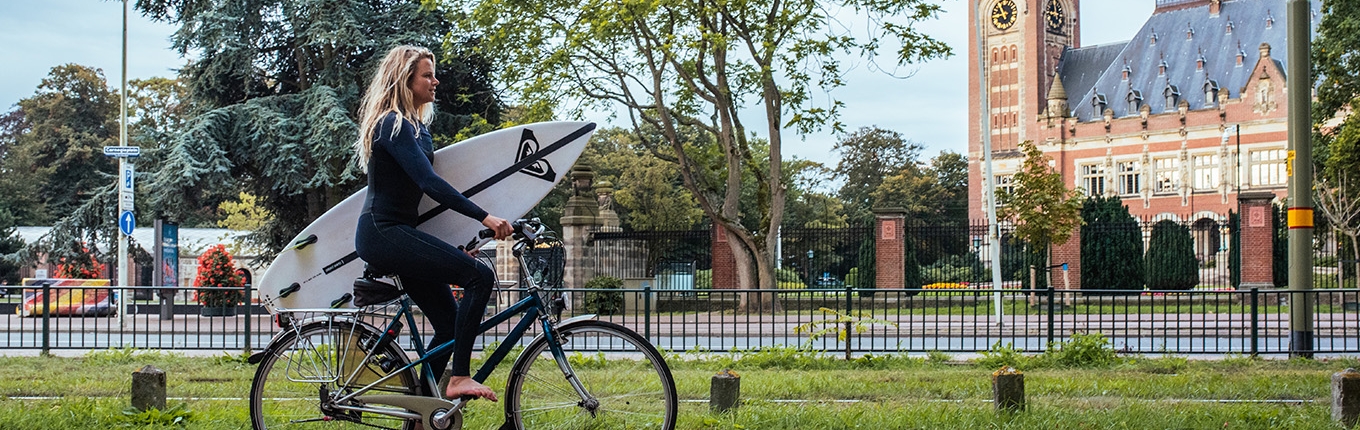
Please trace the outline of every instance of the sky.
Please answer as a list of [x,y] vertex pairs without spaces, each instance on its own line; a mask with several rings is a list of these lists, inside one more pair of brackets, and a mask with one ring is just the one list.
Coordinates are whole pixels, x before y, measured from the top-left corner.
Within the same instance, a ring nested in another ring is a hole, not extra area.
[[[920,23],[919,29],[950,45],[956,53],[951,57],[908,66],[896,74],[911,76],[902,80],[871,69],[866,60],[846,60],[848,84],[821,98],[833,97],[845,103],[840,120],[849,132],[868,125],[895,131],[925,147],[924,156],[930,158],[942,151],[966,153],[968,107],[967,0],[939,0],[945,11],[937,20]],[[122,2],[98,0],[0,0],[0,57],[5,65],[0,68],[0,109],[10,111],[21,98],[30,97],[53,67],[70,62],[102,69],[111,86],[117,88],[121,78],[121,54]],[[186,62],[170,46],[169,37],[176,27],[150,21],[130,10],[128,17],[128,79],[171,76]],[[1084,46],[1129,40],[1153,11],[1156,0],[1087,0],[1080,5],[1082,40]],[[803,137],[786,133],[784,149],[786,155],[821,162],[833,168],[840,157],[830,151],[840,136],[827,131]],[[747,121],[749,126],[762,117],[754,116]],[[604,121],[602,113],[590,119]],[[879,64],[893,64],[885,58]]]

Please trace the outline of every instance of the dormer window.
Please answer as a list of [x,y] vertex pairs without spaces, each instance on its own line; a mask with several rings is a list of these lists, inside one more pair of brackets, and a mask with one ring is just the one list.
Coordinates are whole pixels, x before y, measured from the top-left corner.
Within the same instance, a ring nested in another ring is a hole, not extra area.
[[1153,32],[1150,37],[1150,44],[1154,46],[1156,45],[1158,38],[1157,32]]
[[1239,49],[1236,56],[1236,66],[1239,67],[1243,66],[1244,62],[1245,53],[1240,47],[1240,42],[1239,44]]
[[1194,36],[1194,29],[1192,28],[1187,25],[1186,35],[1186,39],[1188,40],[1192,40]]
[[1160,62],[1159,67],[1159,76],[1165,76],[1168,66],[1167,62],[1163,60],[1163,61]]
[[1198,70],[1203,70],[1205,66],[1207,61],[1203,55],[1200,55],[1196,61],[1197,69]]
[[1233,21],[1228,21],[1226,25],[1226,33],[1224,34],[1230,35],[1233,33],[1234,25]]
[[1093,97],[1091,101],[1092,106],[1098,115],[1102,114],[1106,109],[1107,103],[1105,95],[1101,93],[1096,93]]
[[1128,65],[1125,65],[1122,70],[1122,80],[1127,81],[1130,79],[1131,69]]
[[1217,107],[1217,101],[1220,88],[1216,81],[1211,79],[1211,80],[1206,81],[1203,88],[1205,97],[1204,107],[1208,108]]
[[1266,21],[1266,28],[1269,29],[1273,28],[1274,21],[1273,16],[1268,9],[1267,14]]
[[1163,92],[1165,102],[1164,111],[1169,112],[1176,110],[1180,95],[1178,88],[1174,85],[1168,85]]
[[1141,105],[1143,99],[1139,90],[1131,90],[1126,97],[1128,105],[1128,114],[1130,115],[1137,114]]

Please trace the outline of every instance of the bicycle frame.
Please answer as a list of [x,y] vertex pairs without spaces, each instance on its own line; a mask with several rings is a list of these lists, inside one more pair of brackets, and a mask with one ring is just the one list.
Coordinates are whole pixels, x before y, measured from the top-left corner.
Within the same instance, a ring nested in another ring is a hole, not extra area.
[[[461,399],[445,399],[431,368],[426,363],[432,355],[448,352],[456,340],[451,340],[427,351],[416,323],[410,298],[402,294],[396,315],[391,316],[381,333],[393,333],[403,320],[410,328],[409,336],[418,358],[366,385],[331,401],[333,409],[383,414],[406,419],[443,420],[458,413],[466,403]],[[559,343],[552,319],[547,311],[545,291],[529,276],[528,295],[480,324],[478,333],[484,333],[520,314],[524,314],[473,377],[476,382],[483,383],[529,330],[536,319],[548,343],[550,352],[562,372],[577,393],[585,402],[594,400],[572,370]],[[406,395],[387,395],[365,396],[370,390],[418,366],[423,364],[420,379],[433,391],[429,396]],[[351,314],[347,318],[353,318],[362,311],[349,309],[300,309],[287,312],[314,312],[324,314],[329,321],[335,321],[339,314]],[[341,386],[350,386],[362,371],[358,369],[341,376]],[[400,407],[404,409],[382,408],[347,405],[351,400]],[[365,352],[363,362],[368,362],[381,348],[375,347]],[[560,322],[563,324],[578,320],[594,318],[594,315],[583,315]],[[309,321],[295,321],[292,326],[295,330],[306,325]],[[521,253],[518,257],[522,268],[528,268]]]

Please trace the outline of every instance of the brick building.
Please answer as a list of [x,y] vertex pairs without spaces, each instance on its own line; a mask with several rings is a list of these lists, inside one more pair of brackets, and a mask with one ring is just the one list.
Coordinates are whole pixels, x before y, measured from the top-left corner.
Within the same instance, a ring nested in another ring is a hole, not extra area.
[[[1080,0],[979,0],[970,4],[970,16],[981,16],[970,23],[970,100],[969,161],[970,219],[983,219],[986,185],[983,170],[981,83],[987,88],[994,179],[998,188],[1006,188],[1023,161],[1017,145],[1032,140],[1047,154],[1068,185],[1089,195],[1120,195],[1135,216],[1191,222],[1196,234],[1196,252],[1207,258],[1219,249],[1219,233],[1229,210],[1236,210],[1238,193],[1267,191],[1283,198],[1286,191],[1287,104],[1285,96],[1286,0],[1157,0],[1155,12],[1129,41],[1091,46],[1080,45]],[[978,75],[978,50],[984,53],[986,72]],[[1314,28],[1320,16],[1320,2],[1312,2]],[[977,40],[977,26],[982,26],[982,40]]]

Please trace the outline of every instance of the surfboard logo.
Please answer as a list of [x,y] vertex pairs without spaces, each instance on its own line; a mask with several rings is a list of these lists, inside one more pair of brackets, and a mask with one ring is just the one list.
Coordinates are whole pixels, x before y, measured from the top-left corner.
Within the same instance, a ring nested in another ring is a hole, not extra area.
[[[532,163],[522,168],[519,172],[551,182],[555,181],[557,177],[555,171],[549,161],[543,158],[539,158]],[[524,129],[522,135],[516,159],[517,163],[526,159],[531,159],[539,152],[540,146],[533,132],[528,129]]]

